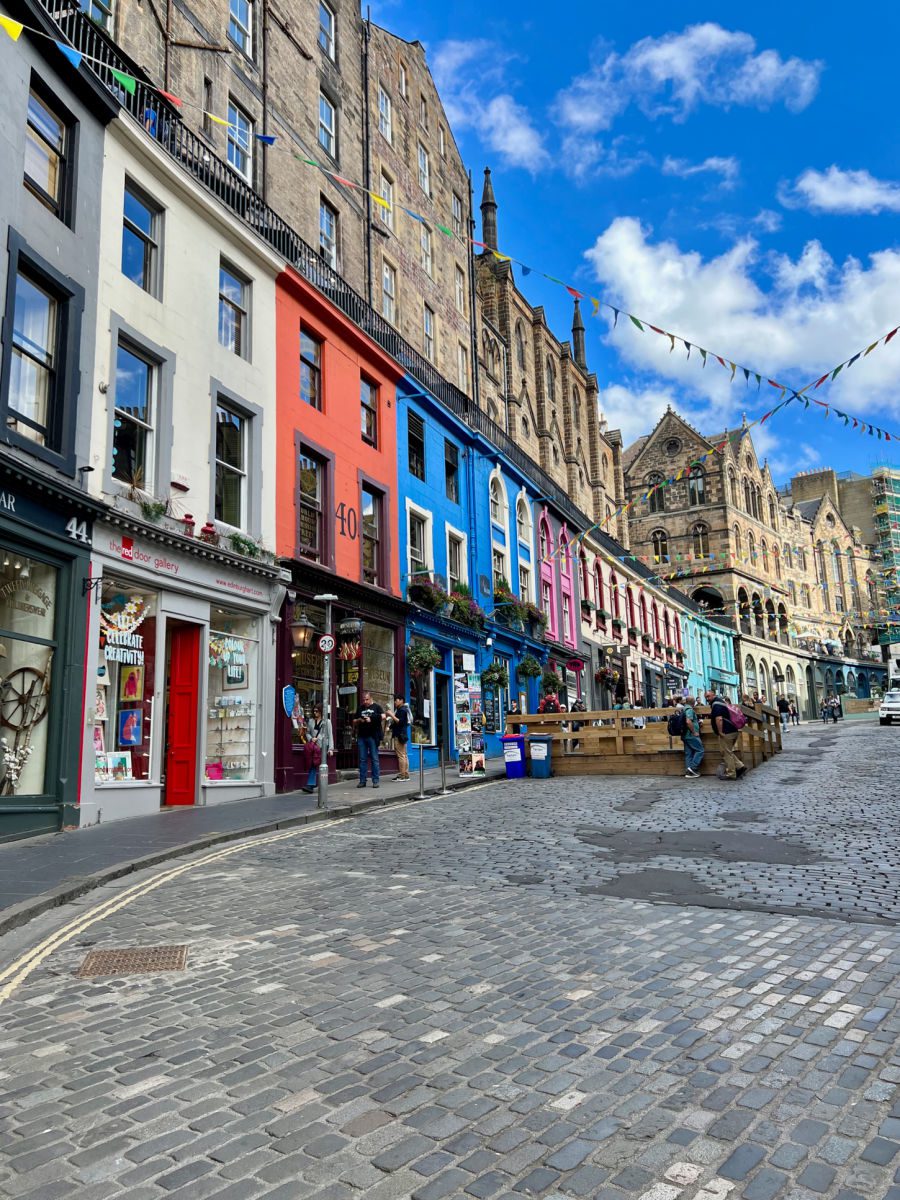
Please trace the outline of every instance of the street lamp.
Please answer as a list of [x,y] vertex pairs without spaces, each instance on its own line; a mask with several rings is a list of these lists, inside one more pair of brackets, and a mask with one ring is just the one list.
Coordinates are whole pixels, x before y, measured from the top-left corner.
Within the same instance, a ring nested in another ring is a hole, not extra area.
[[290,628],[293,647],[296,649],[307,649],[310,645],[315,628],[304,611],[299,618],[295,618],[290,624]]
[[[325,735],[318,772],[318,784],[317,809],[323,809],[327,807],[328,768],[328,754],[331,750],[332,725],[331,720],[331,672],[332,652],[323,653],[323,714]],[[325,605],[325,636],[332,637],[332,604],[338,600],[337,595],[328,593],[314,596],[314,602]]]

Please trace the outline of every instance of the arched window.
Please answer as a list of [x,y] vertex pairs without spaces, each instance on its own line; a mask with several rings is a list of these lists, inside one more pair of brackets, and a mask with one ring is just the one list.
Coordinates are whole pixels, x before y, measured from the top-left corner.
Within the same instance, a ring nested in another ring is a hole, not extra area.
[[680,619],[676,613],[674,620],[675,636],[675,641],[676,649],[680,651],[683,650],[682,631]]
[[659,486],[663,481],[663,476],[658,473],[653,473],[646,478],[646,494],[649,493],[647,502],[650,514],[657,513],[665,511],[665,489]]
[[694,526],[692,533],[693,551],[695,557],[709,557],[709,527],[701,522]]
[[748,556],[748,560],[751,564],[756,562],[756,547],[755,538],[751,530],[747,536]]
[[598,610],[610,611],[610,606],[607,605],[606,585],[604,579],[601,564],[599,559],[595,559],[594,573],[595,575],[595,602]]
[[739,503],[738,494],[738,489],[736,475],[733,469],[729,468],[728,474],[729,484],[730,499],[733,506],[737,507]]
[[636,627],[636,622],[634,598],[632,589],[629,584],[626,588],[626,619],[629,627]]
[[755,662],[752,657],[748,655],[745,659],[744,670],[746,690],[752,692],[756,691],[758,686]]
[[656,530],[651,535],[653,547],[653,553],[656,558],[661,561],[668,560],[668,542],[667,533],[663,530]]
[[530,425],[527,416],[523,416],[521,421],[522,433],[525,438],[529,438],[530,434]]
[[672,645],[672,632],[670,616],[668,610],[669,609],[663,609],[663,624],[664,640],[666,645]]
[[590,577],[587,558],[583,548],[579,555],[579,561],[581,576],[582,599],[586,600],[590,600]]
[[754,515],[757,520],[762,520],[762,495],[760,486],[756,485],[754,492]]
[[766,540],[762,538],[761,545],[762,566],[764,573],[769,573],[770,568],[768,546]]
[[611,571],[609,584],[610,592],[611,609],[613,617],[621,619],[621,606],[618,580],[615,573]]
[[744,508],[748,515],[753,515],[752,489],[749,480],[745,477],[743,480],[744,504]]
[[491,520],[498,524],[503,524],[503,501],[502,486],[498,478],[495,477],[490,480],[490,512]]
[[645,596],[642,594],[639,601],[640,621],[640,628],[643,634],[649,634],[650,630],[647,605]]
[[801,603],[804,608],[809,609],[811,608],[811,594],[809,586],[805,583],[801,585]]
[[788,587],[789,595],[792,605],[796,605],[797,601],[797,595],[796,586],[793,580],[789,580]]
[[526,367],[526,356],[524,326],[520,320],[516,325],[515,337],[516,345],[516,358],[519,369],[524,371]]
[[573,422],[576,429],[580,427],[581,419],[581,401],[577,389],[573,388],[572,395],[572,408]]
[[734,541],[735,556],[738,560],[742,560],[743,550],[743,546],[740,528],[736,523],[732,530]]
[[697,506],[705,503],[705,474],[702,468],[696,466],[691,469],[689,480],[689,506]]
[[768,499],[769,521],[770,526],[774,529],[777,529],[776,513],[776,509],[774,497],[770,494]]
[[781,560],[779,550],[777,543],[773,543],[772,550],[776,579],[781,580],[782,576]]
[[531,533],[531,517],[528,504],[524,497],[520,496],[517,501],[516,510],[516,518],[517,536],[519,541],[527,544],[530,543]]
[[549,356],[546,361],[546,393],[549,404],[554,405],[556,401],[556,374],[554,365]]
[[653,636],[655,641],[661,641],[661,633],[659,615],[658,609],[655,601],[651,605],[652,629]]
[[560,573],[568,578],[571,574],[571,554],[568,536],[564,530],[560,532],[558,543],[559,549],[560,569]]
[[545,518],[542,518],[539,527],[539,542],[540,556],[542,561],[548,560],[552,552],[553,546],[549,526]]
[[877,583],[870,570],[866,576],[866,588],[869,605],[873,608],[878,607],[878,596]]

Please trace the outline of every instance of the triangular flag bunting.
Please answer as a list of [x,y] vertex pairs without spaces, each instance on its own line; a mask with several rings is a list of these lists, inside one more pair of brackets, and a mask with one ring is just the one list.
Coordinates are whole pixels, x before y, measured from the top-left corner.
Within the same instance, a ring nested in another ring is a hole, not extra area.
[[276,135],[260,134],[256,135],[257,140],[267,146],[273,146],[276,141]]
[[[136,79],[132,76],[113,68],[109,68],[113,77],[128,94],[134,95],[136,90]],[[222,123],[227,124],[227,122]]]
[[887,335],[884,340],[884,344],[886,345],[890,342],[900,329],[900,326],[898,326]]
[[644,328],[641,322],[634,315],[628,314],[630,319],[635,326],[642,332],[644,332]]
[[81,53],[70,46],[56,40],[55,44],[57,48],[68,60],[76,70],[80,67],[83,57]]
[[454,237],[453,231],[444,226],[436,223],[437,230],[445,235],[450,238]]
[[159,94],[162,96],[175,106],[181,108],[184,102],[178,97],[166,91],[159,89]]
[[23,24],[9,17],[0,15],[0,28],[3,28],[8,35],[14,42],[17,41],[24,28]]
[[[205,116],[215,124],[228,127],[229,123],[226,119],[210,113],[204,113]],[[308,163],[312,163],[312,165],[319,165],[311,162],[313,160],[301,159],[299,160]]]
[[572,297],[580,301],[580,300],[584,299],[584,294],[579,292],[571,286],[566,285],[566,289]]
[[389,210],[391,206],[384,198],[371,192],[370,195],[373,202],[384,209]]

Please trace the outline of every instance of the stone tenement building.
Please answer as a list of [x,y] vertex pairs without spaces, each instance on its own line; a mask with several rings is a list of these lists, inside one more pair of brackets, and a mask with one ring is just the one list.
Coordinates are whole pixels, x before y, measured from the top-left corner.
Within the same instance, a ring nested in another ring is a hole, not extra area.
[[[497,260],[489,250],[475,258],[476,284],[476,330],[479,364],[479,405],[554,479],[577,506],[597,522],[610,517],[623,493],[621,436],[616,432],[608,432],[598,409],[597,376],[587,369],[585,344],[585,329],[579,305],[575,303],[571,342],[560,342],[549,329],[543,307],[532,307],[516,285],[512,263]],[[490,170],[486,170],[481,205],[483,242],[490,247],[498,246],[497,204],[492,185]],[[607,522],[604,530],[627,547],[629,532],[626,518]]]
[[[759,463],[748,428],[704,436],[669,408],[651,433],[624,451],[624,474],[633,552],[659,564],[660,574],[680,573],[679,586],[710,611],[730,615],[740,639],[736,652],[744,690],[793,694],[811,715],[823,694],[836,691],[868,696],[872,668],[881,658],[871,610],[879,608],[878,563],[873,546],[844,518],[835,497],[824,489],[803,499],[779,496],[767,464]],[[727,440],[726,446],[692,471],[688,465]],[[654,485],[683,473],[679,481],[646,495]]]

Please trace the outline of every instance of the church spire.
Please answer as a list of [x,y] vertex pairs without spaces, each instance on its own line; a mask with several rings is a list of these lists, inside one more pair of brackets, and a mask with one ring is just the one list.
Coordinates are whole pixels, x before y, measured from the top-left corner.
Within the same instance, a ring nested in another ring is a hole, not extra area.
[[481,203],[482,225],[482,239],[485,244],[492,249],[498,249],[497,214],[497,206],[492,185],[490,168],[485,168],[484,175],[484,185]]
[[582,370],[587,370],[585,342],[585,328],[578,298],[575,298],[572,331],[573,356],[576,363]]

